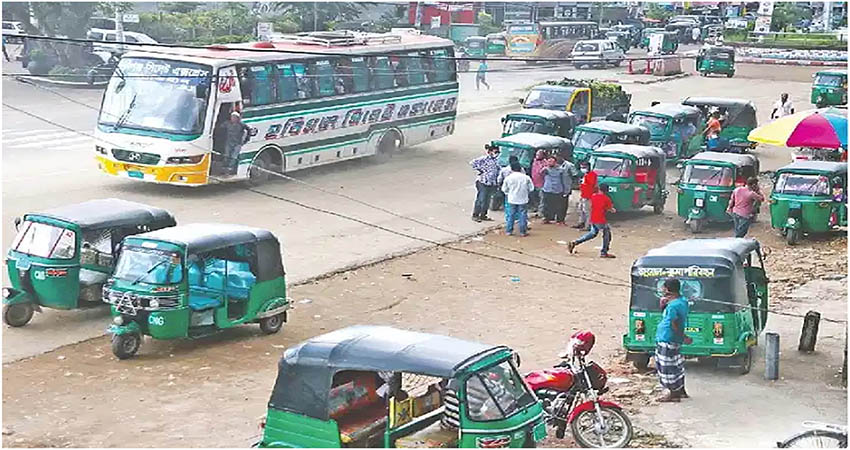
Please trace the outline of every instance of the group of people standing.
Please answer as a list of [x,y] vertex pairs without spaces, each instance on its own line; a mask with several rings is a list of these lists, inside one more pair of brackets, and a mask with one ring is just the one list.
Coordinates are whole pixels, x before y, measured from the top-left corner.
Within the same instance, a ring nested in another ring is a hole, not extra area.
[[[505,196],[505,233],[513,236],[515,224],[519,226],[519,236],[528,236],[528,214],[530,210],[542,217],[542,224],[552,224],[565,225],[570,196],[574,182],[583,174],[571,162],[558,155],[550,155],[543,151],[538,151],[529,169],[522,167],[518,158],[511,156],[507,167],[501,169],[499,163],[500,148],[486,145],[486,154],[471,161],[470,165],[477,171],[476,194],[472,218],[476,222],[493,220],[487,216],[492,196],[500,190]],[[602,231],[603,243],[600,256],[604,258],[614,258],[608,251],[611,239],[611,232],[607,222],[607,213],[615,211],[606,185],[597,185],[598,176],[595,172],[589,171],[581,178],[578,220],[574,227],[588,232],[567,245],[571,254],[579,244],[594,238]]]

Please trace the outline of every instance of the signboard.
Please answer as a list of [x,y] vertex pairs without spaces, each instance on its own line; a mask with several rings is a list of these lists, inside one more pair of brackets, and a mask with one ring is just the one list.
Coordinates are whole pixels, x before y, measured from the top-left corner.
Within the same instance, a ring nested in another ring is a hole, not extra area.
[[771,25],[774,6],[774,2],[760,2],[757,14],[758,14],[754,27],[754,32],[759,33],[769,33]]
[[122,18],[122,22],[125,23],[139,23],[140,19],[138,14],[123,14]]
[[656,55],[661,53],[662,49],[664,35],[658,33],[654,33],[649,36],[649,40],[648,53],[652,55]]
[[439,16],[435,16],[431,18],[430,27],[432,29],[439,28],[441,24],[441,17]]
[[262,41],[270,41],[271,34],[273,33],[273,24],[266,22],[258,22],[257,27],[257,31],[258,39]]

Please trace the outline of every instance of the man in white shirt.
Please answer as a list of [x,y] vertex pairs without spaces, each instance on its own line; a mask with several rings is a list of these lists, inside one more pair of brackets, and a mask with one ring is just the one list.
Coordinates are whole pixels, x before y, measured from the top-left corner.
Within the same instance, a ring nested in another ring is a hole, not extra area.
[[505,231],[507,235],[512,235],[515,221],[519,221],[519,226],[520,236],[524,237],[528,235],[528,222],[527,209],[530,193],[534,190],[534,186],[530,177],[524,173],[522,167],[517,161],[511,164],[512,173],[506,177],[502,183],[501,190],[506,194],[505,211],[506,226]]
[[699,27],[694,27],[691,32],[692,36],[691,35],[692,41],[697,44],[700,40],[701,36],[701,31]]
[[774,105],[774,108],[771,114],[771,120],[776,119],[793,114],[795,111],[792,102],[788,99],[789,95],[786,93],[781,93],[781,100],[776,102]]

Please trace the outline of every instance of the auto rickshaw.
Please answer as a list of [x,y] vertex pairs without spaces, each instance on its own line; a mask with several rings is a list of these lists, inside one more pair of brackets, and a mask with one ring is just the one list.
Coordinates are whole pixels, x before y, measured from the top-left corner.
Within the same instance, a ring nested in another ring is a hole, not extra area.
[[632,125],[619,122],[602,120],[586,123],[576,127],[572,139],[574,148],[573,161],[577,165],[590,159],[590,153],[604,145],[615,144],[649,145],[650,137],[649,131],[646,127]]
[[100,199],[60,207],[43,212],[27,214],[15,221],[17,233],[8,252],[6,263],[11,286],[3,289],[4,322],[11,327],[22,327],[31,320],[35,311],[41,312],[43,307],[62,310],[69,310],[102,305],[101,288],[113,271],[121,240],[126,236],[177,225],[174,217],[165,210],[138,203],[116,199]]
[[[661,35],[660,39],[659,52],[662,54],[674,54],[678,50],[679,42],[679,36],[677,32],[673,31],[658,31],[649,35]],[[649,43],[653,38],[650,37],[648,41],[647,48],[648,52],[652,50],[651,46]]]
[[664,152],[656,147],[624,144],[610,144],[599,148],[590,154],[590,168],[598,174],[598,184],[607,184],[609,188],[608,193],[617,211],[627,211],[638,210],[647,205],[652,206],[654,214],[662,214],[668,193],[665,187],[666,168]]
[[749,133],[758,126],[755,105],[750,101],[742,99],[709,97],[686,97],[682,104],[700,109],[703,117],[707,118],[712,110],[718,110],[721,115],[722,128],[719,137],[719,147],[708,150],[716,151],[728,151],[742,153],[756,147],[756,143],[748,140]]
[[628,31],[623,31],[611,30],[605,33],[605,37],[610,40],[614,41],[624,52],[628,52],[631,46],[631,42],[632,36]]
[[650,144],[660,148],[665,151],[668,162],[676,162],[690,157],[702,150],[704,139],[705,118],[698,109],[691,106],[669,103],[660,103],[649,108],[632,112],[629,116],[628,123],[648,128],[651,135]]
[[641,33],[641,39],[638,45],[641,48],[649,48],[649,40],[650,40],[649,36],[654,33],[665,32],[664,28],[644,28]]
[[286,285],[278,239],[270,231],[238,225],[218,224],[190,224],[132,236],[124,239],[121,253],[113,275],[103,288],[103,301],[111,305],[113,324],[107,329],[112,336],[112,352],[120,359],[130,358],[139,350],[142,334],[158,339],[199,338],[246,323],[258,322],[263,333],[270,334],[278,332],[286,321],[290,303],[286,296]]
[[735,52],[735,48],[724,46],[703,46],[699,51],[696,58],[696,67],[702,77],[714,73],[723,74],[730,78],[734,76]]
[[752,366],[754,348],[767,321],[768,290],[763,253],[757,240],[743,238],[682,239],[652,250],[634,262],[631,269],[632,284],[628,318],[628,330],[623,336],[623,345],[627,352],[627,358],[640,370],[645,370],[656,346],[655,337],[663,312],[660,306],[663,283],[669,278],[679,279],[681,285],[681,295],[689,300],[689,312],[684,331],[694,342],[681,345],[681,354],[686,357],[712,358],[721,366],[737,368],[742,375],[748,373]]
[[744,186],[748,178],[757,177],[759,172],[759,161],[754,155],[750,155],[710,152],[701,152],[683,163],[683,175],[677,183],[677,211],[693,233],[700,233],[707,222],[728,223],[733,219],[726,212],[733,190],[740,186]]
[[487,40],[484,36],[470,36],[465,39],[464,44],[466,56],[471,57],[484,57],[486,52]]
[[848,75],[846,71],[832,70],[818,71],[814,76],[814,80],[812,85],[811,102],[819,108],[835,105],[846,105],[848,102]]
[[505,54],[507,43],[504,33],[493,33],[486,36],[486,54],[489,56],[504,56]]
[[[490,145],[500,148],[499,164],[502,168],[509,165],[510,156],[517,157],[526,174],[531,174],[531,166],[537,151],[541,150],[550,155],[555,155],[571,161],[573,148],[570,140],[558,136],[526,132],[522,132],[491,141]],[[504,194],[498,188],[491,199],[491,210],[501,210],[504,205]]]
[[641,29],[637,25],[633,24],[619,24],[613,26],[612,30],[616,31],[625,32],[629,33],[629,47],[625,49],[626,52],[630,47],[635,47],[639,44],[641,35]]
[[795,245],[804,233],[826,233],[838,227],[847,225],[847,162],[798,161],[779,169],[775,174],[774,186],[769,201],[772,227],[781,231],[789,245]]
[[392,448],[430,447],[449,448],[509,448],[532,447],[546,436],[543,406],[527,386],[517,370],[519,358],[511,349],[448,337],[381,326],[352,326],[312,338],[286,350],[278,364],[278,374],[262,424],[263,434],[257,447]]
[[502,137],[524,132],[552,135],[566,138],[570,138],[577,123],[577,118],[571,112],[542,109],[527,108],[517,112],[508,114],[501,119],[503,126]]
[[676,33],[677,37],[677,42],[686,43],[693,43],[692,34],[693,28],[700,28],[699,25],[692,22],[683,21],[681,22],[675,22],[667,24],[665,27],[666,32]]

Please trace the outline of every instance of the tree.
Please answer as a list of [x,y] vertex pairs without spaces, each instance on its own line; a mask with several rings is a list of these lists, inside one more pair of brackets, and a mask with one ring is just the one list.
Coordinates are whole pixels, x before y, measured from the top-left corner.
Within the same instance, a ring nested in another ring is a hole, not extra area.
[[344,2],[275,2],[271,8],[276,12],[289,15],[300,19],[300,30],[320,31],[325,30],[334,23],[349,21],[356,19],[360,16],[363,8],[368,3]]
[[493,33],[497,33],[502,30],[499,26],[494,23],[493,16],[483,11],[479,11],[477,18],[477,21],[479,25],[479,32],[481,35],[485,35]]
[[171,13],[190,13],[195,11],[202,3],[190,2],[164,2],[159,4],[159,8],[166,12]]
[[30,4],[33,16],[38,22],[39,31],[44,34],[50,36],[60,35],[75,38],[84,38],[88,29],[89,21],[96,11],[99,4],[92,2],[31,2]]
[[671,17],[672,17],[673,13],[665,8],[654,3],[649,3],[647,11],[646,9],[645,17],[652,19],[665,21]]
[[786,31],[789,26],[794,25],[802,20],[811,20],[812,16],[811,10],[799,7],[792,3],[777,2],[772,14],[771,27],[771,31]]
[[113,18],[116,13],[121,14],[127,13],[132,10],[134,6],[132,2],[99,2],[96,9],[98,13],[107,18]]

